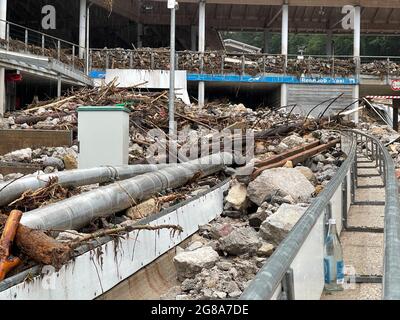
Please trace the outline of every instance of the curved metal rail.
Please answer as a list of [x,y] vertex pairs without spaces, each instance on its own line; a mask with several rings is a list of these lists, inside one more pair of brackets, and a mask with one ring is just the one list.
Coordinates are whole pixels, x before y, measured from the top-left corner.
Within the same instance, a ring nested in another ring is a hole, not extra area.
[[[346,225],[347,212],[349,208],[348,177],[353,183],[356,179],[357,175],[356,153],[358,141],[364,142],[367,152],[376,162],[385,184],[385,216],[384,231],[385,243],[383,289],[383,299],[400,299],[400,207],[398,197],[398,186],[395,174],[394,164],[388,152],[378,139],[359,131],[347,131],[342,137],[342,148],[347,155],[347,159],[342,165],[335,176],[320,195],[313,201],[308,209],[289,234],[273,254],[240,298],[244,300],[267,300],[280,298],[287,299],[295,299],[295,293],[293,268],[297,268],[294,261],[304,247],[310,247],[310,241],[315,240],[315,235],[320,229],[315,230],[318,221],[323,218],[322,213],[332,215],[331,203],[335,193],[342,191],[342,209],[340,215]],[[322,265],[321,260],[321,266],[316,272],[320,281],[317,285],[316,292],[322,292],[323,286],[323,277],[320,276]],[[338,190],[341,185],[343,190]],[[354,189],[352,198],[354,201]],[[308,268],[314,268],[310,264]],[[313,232],[314,236],[309,235]]]

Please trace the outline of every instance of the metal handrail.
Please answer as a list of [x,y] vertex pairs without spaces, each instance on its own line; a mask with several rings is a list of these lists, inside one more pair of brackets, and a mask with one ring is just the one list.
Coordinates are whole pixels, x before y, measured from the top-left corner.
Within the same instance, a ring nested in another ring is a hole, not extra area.
[[[29,47],[30,45],[33,49],[40,50],[42,55],[46,56],[45,49],[50,49],[55,50],[57,57],[51,55],[51,58],[59,60],[68,65],[70,64],[73,69],[81,69],[86,71],[86,66],[83,66],[83,68],[76,68],[76,62],[79,61],[79,57],[78,53],[80,49],[84,50],[86,55],[88,55],[85,48],[76,44],[47,34],[40,31],[17,24],[6,20],[0,19],[0,23],[5,24],[6,36],[6,51],[12,51],[10,49],[11,41],[18,41],[22,43],[25,47],[25,52],[29,52]],[[10,34],[11,30],[10,26],[18,28],[22,30],[20,37],[24,38],[23,40],[16,38],[15,40]],[[63,48],[72,50],[72,53],[67,55],[70,58],[66,59],[62,59],[61,53]],[[35,41],[28,41],[34,36],[38,36],[35,43]],[[51,46],[46,45],[50,41],[55,45]]]
[[395,167],[392,158],[387,150],[378,139],[374,137],[359,131],[356,131],[356,133],[373,141],[379,148],[384,162],[383,171],[383,176],[385,184],[385,201],[384,236],[384,262],[383,285],[383,299],[388,300],[400,300],[400,212],[399,191],[398,183],[395,173]]
[[353,163],[356,152],[356,141],[352,136],[350,150],[346,160],[344,162],[333,179],[329,182],[325,189],[314,200],[286,238],[281,243],[273,254],[261,269],[249,286],[244,292],[241,297],[242,300],[268,300],[272,299],[276,290],[279,286],[286,273],[289,269],[294,259],[321,215],[323,214],[335,192],[345,178]]
[[15,26],[23,29],[26,30],[39,34],[48,38],[51,38],[55,40],[60,41],[63,43],[65,43],[76,47],[85,49],[85,48],[73,43],[50,35],[37,30],[14,23],[6,20],[0,19],[0,22],[6,23],[6,24]]

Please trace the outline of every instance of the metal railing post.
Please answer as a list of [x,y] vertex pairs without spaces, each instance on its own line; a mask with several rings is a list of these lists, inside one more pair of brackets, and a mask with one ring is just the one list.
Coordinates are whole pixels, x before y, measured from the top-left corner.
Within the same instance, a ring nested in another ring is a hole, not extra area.
[[25,48],[25,52],[28,52],[28,38],[29,36],[28,29],[25,29],[25,42],[24,40]]
[[61,58],[61,43],[59,39],[57,42],[57,58],[60,62]]
[[9,51],[10,47],[10,27],[9,23],[6,23],[6,50]]
[[284,295],[283,299],[286,300],[295,300],[295,296],[294,279],[293,269],[291,267],[285,274],[285,275],[282,281],[282,286]]
[[72,64],[74,70],[75,68],[75,45],[73,45],[72,48]]
[[150,69],[153,70],[155,69],[155,67],[154,54],[153,49],[150,54]]
[[42,54],[45,55],[45,37],[43,33],[41,37],[41,42]]

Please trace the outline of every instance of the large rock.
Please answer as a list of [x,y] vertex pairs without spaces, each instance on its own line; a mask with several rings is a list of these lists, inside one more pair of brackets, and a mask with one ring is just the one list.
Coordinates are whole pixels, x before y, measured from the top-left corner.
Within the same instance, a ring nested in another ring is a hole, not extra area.
[[17,162],[22,162],[26,161],[28,162],[32,160],[32,150],[31,148],[28,148],[24,149],[18,150],[7,154],[3,156],[4,161]]
[[246,209],[247,205],[247,189],[245,185],[234,180],[227,196],[225,200],[229,206],[231,208],[242,211]]
[[65,167],[66,170],[70,170],[77,169],[78,167],[77,159],[72,155],[70,154],[68,154],[63,157],[63,160]]
[[142,219],[148,216],[157,212],[158,212],[159,208],[157,201],[153,198],[139,204],[138,205],[127,210],[126,215],[132,219],[133,220],[137,220]]
[[0,115],[0,129],[9,129],[10,127],[10,123],[8,119],[6,118],[2,118]]
[[193,251],[185,251],[180,253],[175,256],[173,260],[177,271],[178,279],[183,282],[187,278],[193,278],[197,274],[201,272],[204,268],[209,269],[213,267],[219,259],[218,253],[209,246],[205,246]]
[[231,255],[240,255],[245,253],[252,254],[256,253],[259,248],[261,247],[262,243],[254,229],[247,227],[237,229],[233,230],[229,235],[220,239],[220,244],[219,249]]
[[295,167],[295,169],[305,176],[311,183],[316,183],[317,180],[316,177],[311,169],[307,167],[301,166],[297,166],[299,167]]
[[63,170],[64,168],[64,163],[61,159],[54,157],[48,157],[46,156],[42,158],[43,162],[43,165],[46,167],[52,167],[56,168],[60,170]]
[[260,231],[260,236],[265,240],[275,245],[279,245],[279,244],[287,235],[302,216],[307,209],[308,208],[297,205],[282,204],[278,211],[266,219],[261,226]]
[[292,135],[287,137],[282,140],[282,143],[286,144],[289,148],[294,148],[298,146],[303,145],[305,142],[303,138],[299,136],[295,135]]
[[289,168],[273,168],[265,171],[253,181],[249,185],[247,191],[249,199],[256,204],[260,206],[265,200],[279,192],[282,196],[290,195],[293,199],[295,201],[307,202],[315,190],[313,186],[302,173],[295,169]]

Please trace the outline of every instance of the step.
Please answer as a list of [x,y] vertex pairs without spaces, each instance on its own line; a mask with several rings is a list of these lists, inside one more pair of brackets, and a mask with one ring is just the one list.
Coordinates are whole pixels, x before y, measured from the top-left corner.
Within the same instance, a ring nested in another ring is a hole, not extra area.
[[332,293],[325,293],[325,291],[321,297],[321,300],[382,300],[382,284],[376,284],[364,283],[362,284],[355,284],[350,288],[343,291],[336,292]]
[[359,177],[357,178],[358,184],[358,186],[365,186],[378,185],[382,185],[383,183],[383,181],[381,177]]
[[361,227],[380,228],[384,228],[384,206],[370,206],[356,205],[352,205],[348,213],[348,218],[347,225],[350,227]]
[[384,236],[382,233],[368,233],[352,232],[342,231],[341,240],[343,250],[344,262],[346,266],[353,266],[357,275],[382,275],[383,273]]
[[379,172],[377,168],[373,167],[371,168],[358,168],[357,170],[357,174],[358,176],[363,175],[379,175]]
[[385,201],[385,188],[369,188],[367,189],[356,189],[355,192],[355,202],[368,202]]

